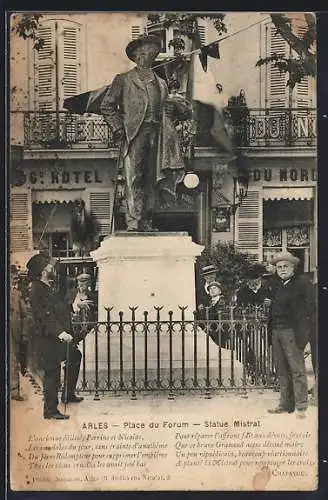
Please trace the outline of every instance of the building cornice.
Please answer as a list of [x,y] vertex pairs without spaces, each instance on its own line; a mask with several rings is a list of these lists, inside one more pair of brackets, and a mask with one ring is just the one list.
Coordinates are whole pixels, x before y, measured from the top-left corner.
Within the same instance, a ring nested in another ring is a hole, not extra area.
[[[69,149],[24,149],[23,156],[24,160],[64,159],[116,159],[118,156],[118,148],[112,148],[93,149],[85,148],[71,148]],[[316,148],[312,147],[297,148],[292,147],[272,148],[267,147],[259,148],[243,148],[239,149],[249,158],[316,158],[317,154]],[[217,148],[199,147],[195,147],[195,159],[202,158],[214,159],[219,159],[224,162],[229,162],[233,156],[226,154]]]
[[92,148],[93,149],[85,148],[71,148],[69,149],[25,149],[23,155],[23,160],[67,159],[112,159],[116,159],[118,156],[118,150],[115,148],[104,148],[100,149]]

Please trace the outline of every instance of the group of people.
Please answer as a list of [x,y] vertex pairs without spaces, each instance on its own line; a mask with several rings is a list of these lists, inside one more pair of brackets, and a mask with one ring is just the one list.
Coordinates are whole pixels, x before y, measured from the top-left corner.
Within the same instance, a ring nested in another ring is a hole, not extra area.
[[[55,263],[47,256],[39,254],[32,257],[27,264],[29,285],[27,305],[17,285],[18,275],[16,267],[11,266],[11,317],[10,325],[11,398],[21,400],[19,381],[19,348],[27,319],[32,316],[34,325],[28,327],[34,338],[38,359],[43,372],[43,382],[44,402],[43,415],[45,419],[66,419],[70,417],[58,410],[58,393],[60,389],[60,369],[62,361],[64,373],[61,398],[62,403],[79,403],[84,399],[75,394],[81,360],[81,353],[78,347],[79,343],[92,328],[92,323],[97,321],[97,295],[90,290],[91,275],[83,273],[77,277],[77,288],[70,291],[64,298],[54,290],[55,274]],[[301,418],[305,417],[308,404],[308,388],[304,357],[304,348],[310,343],[314,375],[317,371],[316,354],[317,347],[316,336],[316,283],[311,283],[303,275],[295,273],[300,259],[288,252],[279,252],[272,261],[276,271],[269,279],[264,280],[265,267],[256,263],[247,270],[244,284],[236,293],[235,304],[242,306],[264,305],[267,309],[269,329],[280,390],[280,401],[277,407],[268,411],[272,413],[296,412],[297,416]],[[205,298],[198,308],[198,319],[216,320],[227,303],[222,292],[223,288],[217,278],[217,269],[211,265],[203,268]],[[230,333],[220,332],[214,328],[208,332],[215,343],[226,347]],[[248,348],[246,361],[251,363],[255,353]],[[72,319],[75,325],[73,329]]]
[[[237,291],[234,302],[236,306],[264,306],[268,315],[268,329],[273,351],[273,356],[280,387],[280,401],[278,407],[267,410],[271,413],[295,412],[299,418],[304,418],[308,405],[308,388],[304,352],[306,345],[310,343],[313,370],[316,377],[317,367],[316,288],[316,283],[310,281],[303,275],[297,273],[299,259],[289,252],[280,252],[273,258],[272,263],[275,267],[275,271],[269,278],[263,279],[267,269],[262,264],[255,264],[248,269],[244,277],[244,283]],[[214,266],[210,265],[203,268],[204,290],[206,294],[203,301],[198,307],[198,318],[213,320],[218,318],[226,303],[223,293],[223,287],[217,280],[217,270]],[[225,347],[229,336],[227,332],[217,330],[213,322],[209,329],[209,334],[215,343]],[[247,345],[246,362],[251,365],[256,362],[255,355],[252,349]]]
[[[91,276],[85,273],[80,274],[77,278],[77,288],[70,290],[66,297],[62,297],[60,293],[55,290],[54,285],[56,276],[55,269],[55,262],[49,257],[40,253],[32,257],[27,264],[29,285],[27,295],[31,310],[31,315],[28,314],[23,296],[17,287],[17,272],[11,267],[11,356],[11,399],[22,400],[19,384],[19,370],[18,343],[21,336],[24,323],[31,317],[33,324],[31,330],[36,357],[43,374],[43,418],[48,419],[64,420],[70,417],[58,410],[58,394],[61,382],[60,371],[62,361],[64,373],[61,398],[62,403],[80,403],[84,399],[75,394],[80,369],[81,355],[78,345],[92,328],[92,322],[97,320],[97,296],[90,290]],[[73,321],[77,323],[73,329]]]

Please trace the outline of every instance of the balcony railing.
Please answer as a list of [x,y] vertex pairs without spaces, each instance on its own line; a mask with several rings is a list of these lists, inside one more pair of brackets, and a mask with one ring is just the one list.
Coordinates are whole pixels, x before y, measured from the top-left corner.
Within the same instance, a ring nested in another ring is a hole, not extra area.
[[93,115],[79,115],[66,112],[24,112],[24,146],[31,147],[59,149],[78,147],[107,149],[116,147],[110,128],[101,116]]
[[316,145],[316,109],[312,108],[287,108],[285,109],[248,109],[249,113],[238,118],[234,124],[233,128],[234,141],[236,146],[243,147],[308,147]]
[[[101,116],[95,115],[79,115],[66,112],[38,111],[28,111],[20,113],[14,113],[12,120],[12,135],[17,143],[17,137],[22,129],[25,135],[20,141],[26,148],[37,149],[49,148],[54,149],[76,148],[99,149],[117,148],[111,130]],[[314,147],[316,143],[316,109],[310,108],[284,109],[249,109],[241,114],[231,113],[231,130],[235,146],[240,147],[258,148],[269,147]],[[196,147],[218,147],[210,135],[211,120],[207,120],[210,124],[199,124],[196,139]],[[189,133],[189,126],[183,126],[179,133],[184,135]]]

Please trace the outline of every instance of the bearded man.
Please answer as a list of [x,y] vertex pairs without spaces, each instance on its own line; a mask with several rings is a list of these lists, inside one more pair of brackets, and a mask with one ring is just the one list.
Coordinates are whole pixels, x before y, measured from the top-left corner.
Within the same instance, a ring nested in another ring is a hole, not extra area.
[[27,264],[29,284],[29,295],[35,328],[35,335],[37,347],[37,352],[43,372],[43,385],[44,401],[43,418],[61,420],[70,418],[58,410],[58,393],[60,386],[60,367],[63,360],[66,364],[67,351],[69,355],[68,378],[64,383],[64,388],[62,396],[62,402],[80,403],[84,398],[74,395],[81,362],[81,353],[77,348],[74,341],[69,308],[53,290],[52,286],[56,276],[54,263],[47,255],[39,254],[33,256]]
[[280,402],[276,408],[268,409],[269,413],[296,413],[297,418],[305,418],[308,405],[308,392],[304,356],[304,349],[309,340],[311,329],[313,322],[312,316],[313,312],[312,291],[302,276],[297,276],[295,271],[300,259],[289,252],[280,252],[275,255],[272,262],[276,266],[276,270],[279,281],[272,296],[272,303],[270,312],[272,327],[272,336],[273,352],[280,384]]

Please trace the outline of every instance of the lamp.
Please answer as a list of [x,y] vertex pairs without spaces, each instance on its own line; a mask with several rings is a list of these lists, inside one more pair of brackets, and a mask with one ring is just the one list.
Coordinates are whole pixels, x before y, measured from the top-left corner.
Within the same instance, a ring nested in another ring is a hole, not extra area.
[[234,213],[235,213],[238,207],[242,205],[243,201],[247,196],[248,192],[248,179],[243,176],[236,176],[238,177],[233,177],[233,181],[234,185],[233,190],[233,201],[232,208]]
[[247,196],[248,192],[249,180],[249,175],[246,163],[248,161],[242,156],[237,157],[237,175],[233,177],[233,207],[234,214],[237,209],[243,202],[243,201]]
[[183,180],[184,186],[189,189],[194,189],[198,187],[200,181],[198,176],[196,173],[192,172],[186,172],[186,173]]
[[116,195],[118,200],[122,200],[124,198],[125,190],[125,180],[122,174],[119,172],[116,177]]
[[249,177],[248,171],[245,164],[247,160],[241,156],[237,158],[237,175],[233,177],[233,202],[232,206],[233,220],[233,246],[235,246],[235,242],[236,214],[237,208],[241,206],[248,193]]

